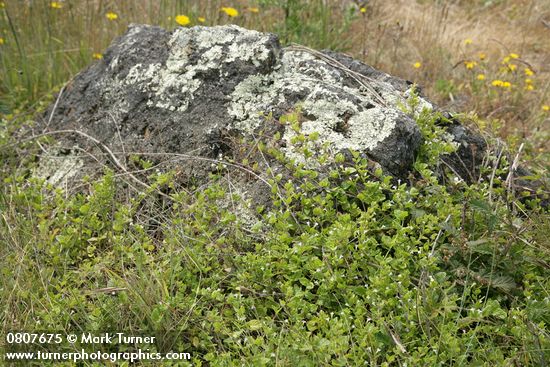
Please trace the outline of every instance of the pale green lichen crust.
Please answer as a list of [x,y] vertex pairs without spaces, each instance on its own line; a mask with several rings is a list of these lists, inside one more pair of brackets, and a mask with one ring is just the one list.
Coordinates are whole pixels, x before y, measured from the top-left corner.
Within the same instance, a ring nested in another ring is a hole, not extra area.
[[54,147],[49,152],[49,154],[40,156],[40,164],[34,171],[32,176],[43,179],[49,184],[55,187],[63,187],[72,179],[77,176],[83,166],[84,168],[84,162],[78,156],[71,154],[65,155],[61,155],[58,148]]
[[[335,67],[307,52],[286,49],[280,61],[280,67],[268,75],[252,75],[238,85],[231,96],[231,101],[228,106],[228,112],[234,119],[233,128],[249,134],[261,126],[265,114],[272,112],[274,108],[282,106],[290,109],[294,106],[285,106],[290,98],[295,103],[296,96],[300,96],[299,102],[302,114],[307,117],[302,124],[302,133],[307,135],[315,132],[319,134],[319,144],[330,143],[331,149],[338,151],[345,149],[361,151],[374,149],[391,135],[397,123],[402,116],[398,105],[406,105],[410,90],[404,93],[395,89],[388,83],[377,81],[376,85],[381,97],[388,103],[381,105],[372,94],[367,93],[358,83],[356,87],[345,86],[342,82],[345,71]],[[291,141],[296,134],[292,129],[286,128],[283,138],[287,143],[286,153],[293,158],[299,159],[299,155],[295,154]],[[428,102],[419,97],[419,104],[423,108],[433,108]],[[345,130],[337,128],[345,124]]]
[[[200,76],[206,73],[214,72],[218,74],[219,78],[223,78],[227,72],[225,67],[237,61],[247,62],[257,66],[261,65],[269,56],[271,50],[266,46],[270,41],[270,36],[256,31],[248,30],[232,25],[218,27],[206,27],[178,28],[172,34],[168,42],[169,55],[164,65],[160,63],[154,63],[146,65],[140,64],[134,65],[122,80],[110,80],[105,83],[104,88],[108,94],[113,96],[120,95],[120,91],[130,88],[136,88],[147,95],[147,106],[182,112],[187,110],[195,96],[195,92],[200,88],[203,82]],[[116,64],[118,60],[113,60],[111,64]],[[124,104],[119,107],[124,110]]]

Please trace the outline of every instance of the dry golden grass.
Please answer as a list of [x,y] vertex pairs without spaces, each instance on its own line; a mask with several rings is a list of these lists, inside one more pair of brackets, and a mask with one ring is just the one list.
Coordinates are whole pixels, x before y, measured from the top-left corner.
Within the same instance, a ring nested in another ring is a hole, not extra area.
[[[550,31],[547,22],[550,18],[550,0],[526,1],[502,1],[495,5],[482,6],[481,1],[421,2],[399,0],[390,2],[372,1],[363,19],[354,25],[353,55],[364,57],[367,62],[390,73],[416,82],[422,86],[427,94],[444,107],[463,112],[471,112],[488,119],[499,119],[503,136],[515,135],[532,138],[539,151],[548,139],[547,131],[550,118],[541,108],[550,101]],[[502,59],[511,53],[519,54],[519,58],[512,61],[518,69],[508,75],[499,71],[503,66]],[[512,85],[509,91],[495,91],[491,84],[491,80],[508,78]],[[484,83],[488,86],[484,89],[478,85],[472,89],[472,80],[476,80],[479,73],[485,76]],[[528,77],[534,81],[533,90],[525,90],[525,81]],[[474,61],[478,63],[471,69],[465,69],[464,61]],[[530,68],[535,74],[529,77],[523,74],[525,68]],[[480,52],[486,55],[485,61],[479,60]],[[417,69],[412,66],[419,61],[422,66]]]

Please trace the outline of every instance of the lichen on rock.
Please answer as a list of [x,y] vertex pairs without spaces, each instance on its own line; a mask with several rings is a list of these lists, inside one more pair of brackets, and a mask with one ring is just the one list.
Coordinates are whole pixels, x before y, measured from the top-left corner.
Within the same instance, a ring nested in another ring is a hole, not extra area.
[[[231,95],[231,102],[228,107],[228,113],[235,119],[231,125],[235,128],[249,134],[261,126],[264,114],[288,110],[298,105],[306,120],[302,122],[302,133],[308,135],[314,132],[319,134],[319,144],[329,143],[333,152],[348,149],[371,153],[392,134],[405,124],[414,138],[402,143],[413,143],[408,147],[409,157],[406,158],[410,163],[421,139],[420,134],[413,121],[402,112],[398,103],[406,104],[406,95],[386,82],[376,80],[376,86],[380,97],[391,102],[383,107],[372,95],[364,91],[361,84],[346,82],[348,77],[346,68],[338,68],[307,52],[300,50],[285,49],[279,66],[267,75],[252,75],[238,85]],[[286,129],[283,138],[287,144],[285,150],[290,158],[301,160],[291,144],[292,138],[297,134],[291,129]],[[404,150],[396,151],[403,155],[408,153]],[[385,161],[394,160],[393,156]]]
[[[212,72],[221,79],[227,74],[226,67],[237,61],[249,62],[259,68],[270,56],[270,49],[266,46],[270,41],[269,36],[262,35],[258,32],[240,29],[235,26],[208,28],[199,26],[191,28],[179,28],[174,31],[167,42],[168,48],[168,57],[164,62],[147,64],[138,63],[132,66],[124,78],[110,85],[119,93],[122,89],[135,88],[147,95],[147,106],[182,112],[187,110],[190,104],[195,97],[195,93],[201,86],[204,81],[201,76]],[[105,88],[109,88],[109,84],[105,84]]]
[[[276,121],[286,114],[299,108],[301,112],[301,134],[318,133],[320,144],[328,144],[333,152],[351,149],[361,152],[378,163],[390,174],[403,177],[410,169],[422,140],[420,131],[412,116],[401,111],[411,93],[411,83],[393,77],[345,55],[328,51],[317,51],[296,47],[281,47],[276,36],[234,26],[176,28],[173,32],[154,26],[132,25],[127,33],[115,40],[105,53],[104,58],[76,76],[59,97],[56,107],[52,106],[45,114],[49,122],[45,126],[50,130],[75,129],[90,135],[119,155],[129,152],[148,154],[174,153],[200,157],[216,158],[221,153],[230,155],[232,147],[223,137],[227,135],[246,137],[260,131],[275,131],[266,125],[268,115]],[[187,159],[182,174],[184,181],[197,182],[208,177],[211,169],[205,161]],[[100,150],[92,143],[74,134],[59,140],[69,147],[76,145],[92,154]],[[291,143],[296,132],[289,127],[281,125],[285,153],[290,157],[297,157],[297,151]],[[419,108],[431,107],[428,101],[419,98]]]
[[74,177],[78,175],[79,170],[84,167],[84,161],[74,154],[67,154],[67,152],[58,147],[54,147],[50,150],[49,155],[45,155],[41,157],[40,165],[33,171],[33,175],[38,178],[42,179],[53,186],[61,187],[65,187]]

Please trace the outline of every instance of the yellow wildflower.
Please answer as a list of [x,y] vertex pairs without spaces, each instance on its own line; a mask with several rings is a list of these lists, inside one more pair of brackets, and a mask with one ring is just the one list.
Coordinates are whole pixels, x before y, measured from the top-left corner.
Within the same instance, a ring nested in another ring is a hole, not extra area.
[[0,38],[0,45],[3,45],[5,42],[3,38],[1,36]]
[[530,91],[531,91],[535,89],[533,85],[532,84],[528,84],[525,86],[525,90]]
[[367,8],[365,7],[361,7],[360,10],[361,13],[364,14],[367,12]]
[[464,39],[464,44],[467,45],[469,45],[473,43],[473,40],[469,38],[465,40]]
[[513,59],[517,59],[521,56],[518,54],[514,53],[510,53],[509,56],[510,57]]
[[259,8],[255,7],[250,7],[246,9],[248,10],[248,11],[252,13],[259,13]]
[[53,2],[50,2],[50,7],[54,9],[60,9],[64,6],[59,2],[55,1],[51,1]]
[[176,23],[177,23],[182,26],[185,26],[189,24],[190,23],[190,19],[188,16],[184,15],[177,15],[175,18]]
[[503,81],[501,80],[493,80],[491,84],[492,84],[492,86],[498,87],[503,85]]
[[513,64],[509,64],[507,65],[509,70],[513,72],[514,71],[517,69],[517,65]]
[[510,82],[506,81],[505,80],[502,84],[502,87],[505,88],[509,88],[513,85]]
[[113,21],[117,19],[118,19],[118,15],[116,13],[112,12],[108,12],[107,14],[106,12],[106,18],[111,21]]
[[525,68],[524,71],[525,75],[528,76],[533,76],[534,74],[534,72],[529,68]]
[[543,105],[542,108],[542,110],[547,112],[550,111],[550,106],[548,105]]
[[200,23],[204,23],[206,21],[205,17],[198,17],[197,19]]
[[484,74],[478,74],[476,78],[481,81],[485,80],[485,78],[486,78]]
[[413,65],[413,67],[417,69],[421,67],[423,65],[419,62],[415,62]]
[[103,59],[103,55],[100,53],[93,53],[92,55],[92,59],[93,58],[98,60]]
[[504,56],[502,63],[505,64],[509,63],[510,59],[511,60],[510,56],[506,56],[505,58]]
[[486,58],[486,54],[482,52],[481,51],[478,55],[480,60],[485,60]]
[[221,10],[222,11],[227,15],[230,17],[235,17],[239,15],[239,13],[237,9],[230,7],[222,7]]
[[477,62],[473,61],[465,61],[464,63],[467,69],[473,69],[477,64]]

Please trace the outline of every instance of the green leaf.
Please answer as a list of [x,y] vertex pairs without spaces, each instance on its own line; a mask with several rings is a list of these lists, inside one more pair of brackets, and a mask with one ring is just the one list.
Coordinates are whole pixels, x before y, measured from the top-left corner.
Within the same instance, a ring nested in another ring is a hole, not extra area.
[[263,323],[259,320],[256,319],[249,321],[247,324],[248,329],[255,331],[260,329],[263,327]]
[[499,303],[497,300],[491,299],[489,300],[488,300],[486,305],[482,312],[483,317],[495,317],[499,319],[504,319],[507,317],[507,313],[501,308]]

